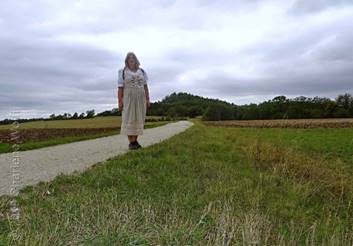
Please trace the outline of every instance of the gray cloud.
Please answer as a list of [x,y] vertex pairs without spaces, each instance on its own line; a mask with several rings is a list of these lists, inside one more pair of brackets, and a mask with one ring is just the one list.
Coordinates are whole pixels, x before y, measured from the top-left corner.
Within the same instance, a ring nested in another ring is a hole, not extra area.
[[[80,1],[33,1],[27,3],[5,0],[0,2],[0,77],[0,119],[8,117],[15,109],[27,116],[46,116],[52,113],[81,112],[93,108],[97,111],[109,110],[116,105],[117,70],[123,66],[123,60],[127,51],[135,51],[150,79],[150,93],[152,101],[160,100],[171,92],[185,91],[207,97],[215,97],[237,103],[245,103],[262,100],[278,94],[293,95],[313,95],[333,97],[340,93],[353,92],[353,60],[352,1],[297,1],[290,3],[278,0],[257,1],[161,0],[142,1],[134,0],[128,2],[108,0],[84,2]],[[330,10],[335,10],[329,14],[317,15]]]
[[353,0],[296,0],[288,11],[288,13],[296,15],[306,14],[310,13],[319,12],[333,7],[335,8],[342,7],[353,4]]
[[[47,114],[60,111],[70,111],[72,108],[70,104],[88,103],[92,105],[98,105],[107,101],[103,99],[112,97],[116,79],[118,62],[122,57],[104,49],[87,45],[70,43],[66,44],[53,41],[44,40],[33,40],[29,43],[18,40],[10,42],[1,40],[0,45],[7,48],[1,50],[0,71],[1,90],[0,94],[1,99],[0,108],[1,113],[18,108],[25,111],[34,109]],[[65,102],[64,107],[60,107],[61,102]]]

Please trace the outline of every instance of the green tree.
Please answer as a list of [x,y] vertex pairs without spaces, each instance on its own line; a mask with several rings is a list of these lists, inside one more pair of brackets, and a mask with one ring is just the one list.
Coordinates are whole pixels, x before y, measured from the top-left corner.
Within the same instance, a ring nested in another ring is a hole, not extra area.
[[95,114],[95,113],[94,109],[90,110],[87,110],[86,113],[86,118],[93,118]]

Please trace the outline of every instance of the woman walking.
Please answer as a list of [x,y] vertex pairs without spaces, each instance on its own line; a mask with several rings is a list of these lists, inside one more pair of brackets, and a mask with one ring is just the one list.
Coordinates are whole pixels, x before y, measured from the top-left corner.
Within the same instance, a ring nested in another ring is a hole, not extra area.
[[118,77],[118,98],[119,110],[122,114],[122,121],[120,134],[128,135],[129,145],[129,149],[137,149],[143,147],[137,142],[138,135],[142,135],[143,133],[147,107],[150,108],[149,92],[147,83],[148,79],[146,72],[140,67],[140,64],[136,56],[133,52],[128,52],[125,59],[125,67],[119,70]]

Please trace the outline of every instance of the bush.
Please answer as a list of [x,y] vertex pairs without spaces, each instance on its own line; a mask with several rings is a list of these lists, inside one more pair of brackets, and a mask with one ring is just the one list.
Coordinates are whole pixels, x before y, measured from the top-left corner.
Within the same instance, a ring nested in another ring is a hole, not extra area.
[[207,120],[211,121],[220,120],[228,120],[235,119],[234,113],[234,109],[231,107],[223,105],[212,105],[208,107],[202,116],[202,120]]

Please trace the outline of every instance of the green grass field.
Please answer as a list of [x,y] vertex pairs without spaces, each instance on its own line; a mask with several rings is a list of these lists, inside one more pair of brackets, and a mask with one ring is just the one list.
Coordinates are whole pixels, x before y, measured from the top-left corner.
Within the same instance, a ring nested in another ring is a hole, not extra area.
[[232,128],[232,134],[241,138],[257,139],[260,141],[264,141],[279,146],[284,146],[287,148],[293,148],[296,150],[317,158],[334,161],[341,160],[345,167],[352,170],[353,168],[353,128],[347,128],[343,129],[339,128],[332,128],[328,129],[324,128],[306,129],[295,129],[287,128],[289,129],[275,128],[262,129],[254,128]]
[[353,138],[353,129],[262,129],[210,127],[195,119],[195,125],[178,135],[159,144],[110,159],[102,165],[96,165],[83,173],[69,176],[61,175],[51,182],[45,182],[27,188],[16,198],[21,210],[20,220],[7,219],[11,198],[6,196],[0,197],[0,244],[19,245],[222,245],[353,245],[353,178],[352,174]]

